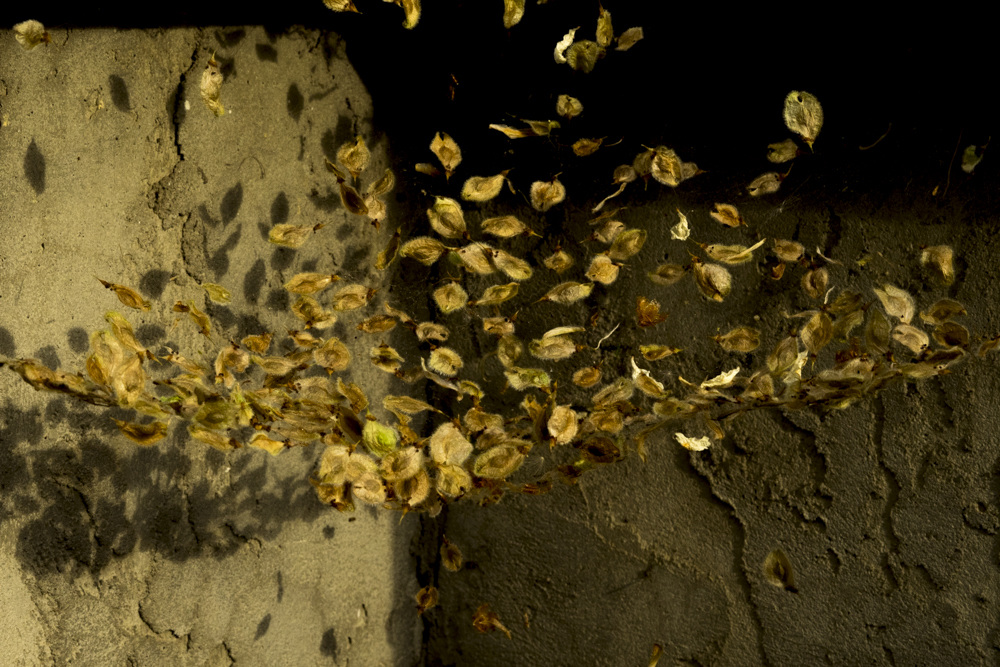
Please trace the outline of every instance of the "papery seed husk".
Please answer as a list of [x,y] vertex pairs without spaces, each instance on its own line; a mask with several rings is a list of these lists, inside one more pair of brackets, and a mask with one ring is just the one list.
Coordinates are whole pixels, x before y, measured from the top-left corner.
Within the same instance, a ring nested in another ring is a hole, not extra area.
[[430,340],[441,342],[447,341],[449,334],[449,330],[443,325],[431,322],[423,322],[417,325],[415,332],[419,341],[424,342]]
[[598,59],[604,55],[604,50],[598,43],[588,40],[582,40],[572,44],[566,51],[566,60],[570,67],[576,70],[586,73],[590,73],[593,69]]
[[579,426],[577,414],[567,405],[561,405],[553,408],[552,412],[546,424],[549,434],[557,445],[567,444],[573,441],[578,432]]
[[775,375],[783,375],[794,363],[799,354],[799,342],[797,336],[788,336],[780,341],[768,357],[766,362],[769,371]]
[[427,471],[421,468],[415,475],[407,479],[393,482],[392,485],[397,498],[404,502],[407,507],[414,507],[421,504],[428,498],[431,488],[431,481]]
[[649,361],[657,361],[677,353],[680,349],[657,344],[650,344],[648,345],[640,345],[639,348],[643,358]]
[[765,243],[766,239],[763,239],[752,246],[711,244],[702,246],[711,259],[729,264],[738,264],[747,262],[753,259],[753,251],[760,247]]
[[634,384],[629,378],[619,377],[606,387],[596,393],[592,398],[593,404],[598,407],[605,407],[623,401],[629,400],[634,395]]
[[763,565],[763,570],[766,580],[772,585],[793,592],[797,590],[794,583],[791,563],[782,550],[776,549],[768,554]]
[[644,38],[643,29],[642,27],[633,27],[624,31],[617,39],[617,45],[615,50],[620,51],[626,51]]
[[[519,284],[515,282],[502,285],[498,285],[492,286],[486,289],[481,297],[473,302],[469,305],[484,306],[494,306],[505,302],[513,298],[518,294],[519,288]],[[514,325],[510,325],[511,333]]]
[[837,318],[834,323],[832,335],[836,340],[847,340],[850,332],[864,321],[864,316],[863,311],[859,309],[850,312]]
[[620,266],[614,262],[606,254],[598,254],[593,259],[585,275],[585,277],[589,280],[607,285],[614,283],[619,274]]
[[468,201],[483,202],[488,201],[498,196],[501,191],[506,180],[506,176],[502,173],[494,176],[486,177],[475,176],[466,180],[461,191],[461,198]]
[[922,252],[920,259],[922,265],[926,266],[929,265],[934,269],[942,283],[946,285],[950,285],[954,282],[955,276],[953,259],[955,254],[950,246],[942,245],[925,248]]
[[432,296],[439,309],[445,314],[448,314],[464,308],[468,302],[468,294],[458,283],[447,283],[433,291]]
[[599,5],[599,14],[596,32],[596,37],[598,45],[602,48],[607,48],[611,43],[614,38],[611,15],[606,9]]
[[418,261],[427,266],[433,265],[448,248],[438,240],[431,237],[417,237],[405,243],[400,249],[400,254]]
[[781,239],[775,239],[773,248],[776,256],[781,260],[785,262],[797,262],[803,255],[805,251],[804,246],[800,243],[793,241]]
[[647,234],[646,230],[638,229],[628,229],[617,235],[606,255],[611,259],[617,261],[623,261],[629,259],[641,250],[647,238]]
[[786,126],[793,132],[801,136],[804,141],[811,147],[817,136],[823,124],[823,110],[817,98],[811,94],[803,91],[792,91],[786,96],[783,114]]
[[357,325],[357,329],[363,332],[372,334],[379,333],[384,333],[393,329],[397,325],[397,321],[394,317],[379,314],[367,318]]
[[752,196],[760,196],[774,193],[778,191],[783,177],[779,174],[774,172],[770,172],[761,175],[752,181],[747,187],[748,193]]
[[369,504],[378,505],[386,501],[386,491],[383,481],[379,475],[375,473],[369,473],[352,482],[352,495],[359,500]]
[[336,155],[337,161],[349,170],[354,180],[366,169],[369,163],[371,154],[362,136],[358,135],[354,141],[350,141],[345,143],[338,148]]
[[144,311],[149,311],[151,307],[150,302],[142,298],[140,294],[134,290],[126,286],[111,283],[98,279],[104,287],[112,290],[123,304],[131,308]]
[[517,391],[524,391],[529,388],[548,389],[551,385],[551,378],[546,372],[540,369],[530,369],[513,367],[504,372],[506,378],[510,386]]
[[351,355],[349,349],[337,338],[331,337],[321,346],[313,351],[313,358],[316,364],[324,368],[329,372],[340,372],[344,370],[349,366],[351,359]]
[[569,281],[555,286],[544,295],[541,300],[550,301],[561,304],[571,304],[588,297],[591,293],[593,289],[594,283],[580,283]]
[[907,324],[911,322],[916,310],[914,299],[909,293],[891,284],[885,284],[882,289],[876,288],[873,290],[881,302],[886,311],[890,316],[898,318],[902,323]]
[[450,176],[461,162],[462,158],[461,150],[457,144],[448,134],[438,132],[432,141],[430,149],[440,161],[445,170],[446,177],[450,178]]
[[655,180],[661,183],[675,188],[684,178],[682,170],[682,162],[675,151],[665,146],[658,146],[654,151],[649,167],[650,173]]
[[445,197],[435,197],[435,202],[432,208],[426,210],[432,227],[437,233],[446,238],[461,238],[466,235],[467,229],[461,207],[456,200]]
[[708,437],[691,438],[679,432],[675,434],[675,439],[685,448],[692,451],[701,451],[706,449],[712,444]]
[[142,446],[150,446],[166,437],[168,429],[167,423],[156,421],[144,424],[140,424],[113,419],[121,432],[132,441]]
[[221,116],[225,114],[225,110],[220,98],[221,88],[223,81],[223,76],[219,67],[219,63],[212,56],[208,62],[202,74],[200,86],[200,94],[207,108],[217,117]]
[[472,454],[473,446],[453,422],[445,422],[438,427],[430,437],[428,441],[428,447],[431,458],[437,463],[443,465],[461,465]]
[[354,4],[353,0],[323,0],[324,4],[331,10],[341,12],[352,12],[359,13],[359,11]]
[[962,155],[961,166],[962,170],[967,174],[971,174],[975,168],[983,158],[985,146],[983,147],[979,147],[975,145],[970,145],[965,148]]
[[264,450],[272,456],[277,456],[286,449],[286,442],[272,439],[265,434],[258,432],[252,436],[248,444],[252,447]]
[[504,10],[503,21],[505,29],[510,29],[522,20],[525,9],[525,0],[504,0]]
[[496,268],[493,262],[494,256],[497,251],[487,244],[479,242],[472,242],[467,245],[460,248],[454,251],[451,257],[456,257],[463,267],[468,270],[479,275],[488,275],[493,273]]
[[393,373],[399,369],[405,360],[395,349],[382,342],[382,345],[372,347],[369,354],[371,363],[378,368],[387,372]]
[[36,20],[27,20],[13,25],[13,30],[16,40],[24,50],[30,50],[43,43],[47,43],[51,42],[50,35],[45,29],[43,24]]
[[960,303],[952,299],[944,298],[937,301],[933,304],[925,311],[920,314],[921,319],[928,324],[938,325],[950,320],[958,316],[967,314],[965,307]]
[[606,220],[599,225],[592,234],[591,238],[600,242],[610,244],[614,242],[617,238],[626,228],[624,224],[617,220]]
[[220,285],[212,283],[203,283],[202,286],[206,291],[209,298],[212,302],[219,304],[226,304],[230,302],[231,298],[231,294],[229,290]]
[[678,240],[687,240],[690,236],[690,229],[687,217],[678,208],[677,211],[680,221],[671,228],[671,239]]
[[460,356],[453,349],[445,347],[440,347],[432,350],[428,363],[428,366],[435,372],[446,377],[454,377],[464,365]]
[[336,321],[336,315],[324,310],[316,299],[308,295],[304,295],[299,297],[291,307],[292,312],[310,328],[324,329],[333,325]]
[[479,477],[490,479],[504,479],[518,469],[524,461],[524,455],[515,447],[511,445],[499,445],[484,452],[477,457],[473,466],[473,474]]
[[697,284],[700,290],[705,297],[718,302],[722,301],[731,291],[731,275],[722,265],[695,262],[692,266]]
[[375,268],[380,271],[387,269],[395,260],[400,248],[401,234],[401,228],[397,228],[396,232],[392,236],[386,246],[377,256],[375,264]]
[[504,422],[502,415],[488,413],[477,407],[473,407],[466,412],[463,418],[463,422],[468,429],[474,434],[489,428],[502,429]]
[[583,106],[579,99],[563,94],[558,96],[556,108],[558,114],[569,119],[576,117],[583,111]]
[[522,234],[531,233],[528,227],[521,221],[513,215],[502,216],[487,218],[481,222],[481,228],[483,232],[500,238],[510,238]]
[[675,284],[683,278],[687,273],[687,269],[679,265],[673,264],[664,264],[659,266],[656,270],[652,271],[647,274],[650,280],[656,284],[667,286]]
[[661,313],[659,302],[654,299],[650,299],[641,296],[637,298],[637,306],[636,310],[637,322],[640,327],[647,327],[656,325],[666,320],[667,314]]
[[453,498],[459,496],[472,487],[472,483],[471,476],[462,466],[448,465],[439,466],[437,476],[435,480],[435,487],[442,495]]
[[581,138],[573,143],[572,148],[574,154],[580,157],[588,156],[596,152],[601,146],[603,142],[603,138],[592,139],[590,138]]
[[550,181],[536,181],[531,184],[530,191],[530,198],[532,206],[537,210],[543,212],[547,211],[555,205],[560,203],[565,199],[566,193],[566,188],[560,181],[554,179]]
[[330,274],[325,274],[310,272],[296,274],[283,285],[287,291],[298,294],[314,294],[322,290],[335,281],[339,280],[338,276]]
[[371,290],[364,285],[356,284],[352,284],[346,286],[335,292],[332,298],[332,306],[335,311],[345,311],[354,310],[366,306],[373,295],[374,290]]
[[710,212],[711,217],[727,227],[737,227],[742,225],[746,225],[746,222],[740,214],[734,205],[716,203],[714,210]]
[[867,349],[869,353],[882,354],[888,353],[891,326],[883,313],[877,308],[869,308],[868,321],[865,330],[865,341]]
[[559,360],[567,358],[576,352],[576,344],[569,338],[565,336],[554,336],[554,337],[532,340],[528,347],[529,351],[534,357],[547,360]]
[[390,451],[380,459],[379,466],[380,472],[387,481],[392,482],[402,481],[413,477],[423,470],[424,458],[421,450],[411,447],[405,447],[394,451]]
[[219,432],[211,430],[195,424],[188,425],[188,431],[191,437],[220,451],[228,452],[240,447],[239,443],[232,438],[229,438]]
[[915,354],[919,354],[925,350],[929,344],[929,336],[922,330],[909,324],[898,324],[892,331],[892,338],[899,343],[910,350]]
[[941,324],[933,330],[932,335],[936,343],[943,347],[968,347],[970,338],[968,330],[963,326],[954,322],[949,321]]
[[725,351],[746,353],[757,349],[760,345],[760,334],[759,330],[746,326],[739,326],[719,336],[712,337]]
[[589,388],[600,382],[602,377],[602,373],[600,369],[596,367],[585,367],[575,372],[572,377],[573,383],[582,388]]
[[823,298],[827,291],[829,279],[829,273],[825,267],[820,267],[809,271],[803,275],[802,282],[803,289],[811,298],[818,299]]
[[781,142],[769,144],[767,158],[770,162],[778,164],[787,162],[795,158],[798,154],[798,147],[792,139],[786,139]]
[[558,250],[543,261],[543,265],[550,269],[555,271],[560,274],[573,266],[573,258],[569,254],[562,250]]
[[538,136],[534,130],[530,128],[516,128],[501,124],[490,124],[488,129],[493,129],[501,132],[511,139],[517,139]]
[[[483,318],[483,330],[487,333],[500,336],[514,333],[515,329],[514,323],[510,318],[501,316],[495,317],[487,317]],[[511,283],[511,285],[516,285],[516,283]],[[487,295],[484,292],[484,297]]]
[[510,368],[514,365],[523,353],[523,345],[517,337],[511,334],[508,334],[501,337],[498,343],[497,352],[498,358],[505,367]]
[[533,271],[529,263],[522,259],[516,257],[500,249],[494,249],[492,260],[494,265],[511,279],[519,281],[524,281],[529,279],[533,276]]
[[274,244],[296,249],[301,248],[316,229],[316,225],[295,225],[287,223],[281,223],[271,228],[269,235],[269,241]]
[[810,354],[817,354],[830,342],[833,332],[833,325],[829,316],[824,311],[816,311],[799,333],[799,338]]
[[111,330],[121,345],[128,349],[141,355],[146,354],[146,348],[139,343],[135,336],[135,334],[130,322],[119,313],[115,311],[108,311],[105,316],[106,321],[111,325]]

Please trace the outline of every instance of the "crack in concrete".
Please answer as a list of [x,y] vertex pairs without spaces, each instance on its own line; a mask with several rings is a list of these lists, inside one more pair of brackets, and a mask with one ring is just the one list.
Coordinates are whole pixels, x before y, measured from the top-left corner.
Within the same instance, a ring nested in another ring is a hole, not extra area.
[[896,570],[901,565],[899,555],[900,541],[894,530],[892,513],[898,500],[901,487],[895,474],[887,465],[884,452],[885,403],[880,395],[875,400],[875,416],[872,437],[877,460],[885,482],[887,490],[885,502],[882,512],[882,526],[884,539],[887,551],[883,555],[881,559],[882,570],[885,575],[890,593],[898,589],[900,585],[900,577]]

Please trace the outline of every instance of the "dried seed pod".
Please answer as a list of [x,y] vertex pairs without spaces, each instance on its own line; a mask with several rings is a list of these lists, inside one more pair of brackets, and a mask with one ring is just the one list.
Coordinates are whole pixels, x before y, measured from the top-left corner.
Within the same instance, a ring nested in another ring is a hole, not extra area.
[[131,308],[144,311],[149,311],[151,307],[150,302],[142,298],[140,294],[129,287],[107,282],[98,278],[99,282],[106,288],[112,290],[123,304]]
[[762,246],[767,240],[763,239],[749,248],[741,245],[700,244],[711,259],[729,264],[738,264],[747,262],[753,259],[753,251]]
[[779,189],[784,176],[775,172],[768,172],[756,178],[747,186],[747,191],[753,197],[776,193]]
[[697,285],[704,296],[709,299],[720,302],[730,293],[732,284],[731,274],[721,265],[704,263],[699,261],[693,261],[692,266]]
[[735,352],[746,353],[751,352],[760,346],[760,332],[756,329],[745,326],[739,326],[721,335],[712,337],[723,349],[729,352]]
[[449,336],[449,331],[445,326],[431,322],[423,322],[417,325],[415,332],[418,338],[421,342],[425,342],[431,340],[442,342],[446,341]]
[[638,389],[645,394],[655,398],[664,398],[666,395],[663,384],[653,378],[647,370],[639,368],[636,364],[633,358],[631,358],[632,374],[632,381]]
[[503,365],[508,368],[512,368],[523,353],[523,345],[517,337],[511,334],[506,334],[498,342],[497,352],[498,358]]
[[684,267],[674,264],[663,264],[647,274],[650,280],[656,284],[667,286],[675,284],[683,278],[687,271]]
[[309,328],[323,329],[332,326],[337,320],[336,316],[322,308],[316,299],[308,295],[304,295],[299,297],[291,307],[292,312]]
[[448,248],[438,240],[431,237],[417,237],[407,242],[401,247],[400,252],[402,256],[411,258],[416,260],[427,266],[433,265]]
[[113,419],[121,432],[132,441],[142,446],[150,446],[163,439],[167,435],[168,427],[167,423],[156,421],[144,424],[140,424]]
[[421,0],[382,0],[385,2],[390,2],[398,6],[404,10],[405,18],[402,26],[407,29],[412,29],[418,24],[421,13]]
[[614,242],[617,238],[626,228],[624,223],[617,220],[605,220],[595,229],[590,238],[600,242],[610,244]]
[[500,336],[513,334],[515,329],[513,321],[507,317],[498,316],[496,317],[487,317],[483,318],[483,328],[486,333]]
[[503,480],[517,470],[522,464],[525,458],[524,454],[515,446],[507,444],[501,444],[487,450],[478,456],[474,462],[472,471],[474,475],[481,478]]
[[323,223],[312,225],[295,225],[288,223],[280,223],[271,228],[269,235],[269,242],[282,246],[297,249],[302,247],[313,233],[324,226]]
[[799,261],[804,254],[805,250],[804,246],[800,243],[793,241],[781,239],[775,239],[773,248],[776,256],[782,261],[793,263]]
[[614,37],[611,16],[610,12],[599,5],[599,14],[596,32],[596,39],[599,46],[603,49],[609,47]]
[[476,433],[488,429],[502,429],[504,422],[502,415],[487,413],[480,408],[475,406],[467,411],[463,418],[463,423],[471,432]]
[[711,217],[722,224],[728,227],[732,227],[745,226],[747,223],[734,205],[716,203],[714,210],[710,212]]
[[518,235],[527,234],[536,235],[521,221],[513,215],[507,215],[503,216],[487,218],[481,222],[481,228],[483,232],[500,238],[510,238]]
[[823,123],[823,110],[817,98],[811,94],[803,91],[792,91],[786,96],[783,114],[786,126],[793,132],[799,135],[811,149]]
[[580,157],[584,157],[595,153],[602,145],[604,138],[590,139],[592,138],[581,138],[573,143],[572,148],[574,154]]
[[907,292],[891,284],[885,284],[882,289],[874,288],[874,292],[881,302],[886,311],[890,316],[898,318],[903,324],[910,324],[915,313],[916,309],[915,302],[912,296]]
[[640,345],[639,348],[643,358],[649,361],[657,361],[682,351],[678,348],[657,344],[650,344],[648,345]]
[[637,322],[640,327],[648,327],[656,325],[666,320],[667,314],[661,313],[659,302],[654,299],[649,299],[640,295],[637,299],[636,316]]
[[692,451],[701,451],[706,449],[712,444],[708,437],[691,438],[682,433],[677,432],[675,435],[675,439],[684,447]]
[[462,465],[471,454],[474,447],[453,422],[445,422],[438,427],[428,440],[428,446],[431,457],[436,463],[443,465]]
[[355,383],[345,383],[342,378],[338,377],[337,382],[337,389],[351,404],[351,409],[356,415],[361,413],[368,405],[368,401],[367,397],[361,389]]
[[296,274],[284,284],[284,289],[295,294],[309,295],[314,294],[322,290],[335,281],[340,281],[339,275],[331,274],[325,274],[310,272]]
[[378,314],[367,318],[357,325],[357,329],[365,333],[375,334],[388,332],[396,326],[397,320],[392,316]]
[[360,13],[354,4],[353,0],[323,0],[324,4],[331,10],[339,12],[349,12]]
[[529,352],[536,358],[548,360],[561,360],[573,355],[577,351],[576,344],[567,336],[554,336],[532,340],[528,346]]
[[959,347],[964,348],[968,347],[970,340],[968,330],[963,326],[954,322],[947,321],[943,323],[935,328],[932,335],[936,343],[943,347]]
[[351,284],[342,288],[335,293],[332,298],[332,306],[335,311],[345,311],[354,310],[366,306],[374,295],[376,291],[359,284]]
[[437,373],[446,377],[454,377],[464,365],[464,363],[458,353],[450,348],[444,347],[440,347],[432,350],[428,363],[429,368]]
[[443,495],[447,497],[454,498],[463,494],[472,487],[472,479],[468,472],[462,466],[448,465],[440,465],[435,483],[435,488]]
[[330,373],[345,371],[351,362],[351,355],[349,350],[344,343],[335,337],[331,337],[321,346],[313,351],[313,358],[316,364],[326,369]]
[[797,146],[792,139],[786,139],[781,142],[769,144],[767,158],[770,162],[778,164],[787,162],[797,157],[799,151]]
[[265,434],[258,432],[253,435],[248,444],[252,447],[264,450],[272,456],[276,456],[286,449],[286,442],[272,439]]
[[110,311],[105,314],[106,321],[111,325],[111,329],[114,335],[123,347],[136,353],[144,357],[147,353],[147,349],[138,342],[131,324],[119,313],[115,311]]
[[493,274],[496,268],[493,261],[496,250],[487,244],[479,242],[472,242],[467,245],[452,252],[450,258],[460,264],[468,271],[481,275]]
[[572,379],[573,383],[582,388],[589,388],[595,385],[601,381],[602,375],[601,370],[595,366],[581,368],[573,374]]
[[636,43],[644,38],[643,29],[642,27],[633,27],[624,31],[617,39],[617,45],[615,50],[620,51],[626,51],[636,44]]
[[921,253],[920,261],[923,266],[930,266],[936,273],[941,282],[946,285],[950,285],[954,282],[955,276],[953,259],[954,255],[953,249],[949,246],[945,245],[926,247]]
[[430,149],[435,155],[441,163],[445,170],[446,178],[450,177],[462,160],[461,150],[457,144],[448,134],[438,132],[435,136],[430,145]]
[[823,298],[827,291],[829,279],[829,273],[825,267],[820,267],[809,271],[803,275],[802,282],[802,287],[806,294],[812,298],[817,299]]
[[766,362],[769,371],[775,375],[782,375],[787,372],[795,362],[799,354],[799,342],[797,336],[788,336],[780,341],[768,357]]
[[888,352],[891,327],[888,321],[879,309],[872,307],[869,311],[868,320],[864,334],[866,347],[869,353],[874,354],[884,354]]
[[521,21],[525,10],[525,0],[504,0],[504,14],[503,19],[504,27],[508,30]]
[[574,262],[572,257],[563,250],[559,249],[547,258],[543,260],[543,265],[550,269],[555,271],[560,274],[572,267]]
[[583,110],[583,106],[579,99],[563,94],[558,96],[556,108],[558,114],[569,119],[571,119],[581,114]]
[[984,154],[985,146],[979,147],[975,145],[970,145],[965,148],[962,155],[961,168],[966,173],[971,174],[982,159]]
[[816,311],[799,332],[799,337],[803,344],[810,354],[815,355],[819,353],[832,339],[833,331],[833,324],[829,316],[824,311]]
[[407,396],[400,396],[388,395],[383,398],[383,407],[388,410],[395,412],[401,412],[410,415],[425,411],[440,412],[435,408],[426,402]]
[[435,202],[432,208],[426,211],[432,227],[437,233],[446,238],[462,238],[467,236],[467,228],[461,207],[457,201],[446,197],[435,197]]
[[538,135],[531,127],[525,128],[515,128],[501,124],[490,124],[488,129],[493,129],[501,132],[510,139],[517,139],[538,136]]
[[958,316],[967,314],[965,307],[957,301],[948,298],[944,298],[937,301],[928,308],[927,311],[921,312],[920,316],[923,321],[932,325],[940,325]]
[[690,229],[687,217],[678,208],[677,211],[679,218],[679,222],[672,227],[670,233],[673,240],[687,240],[690,236]]
[[438,605],[439,597],[438,589],[431,585],[427,585],[418,591],[415,598],[417,604],[418,616]]
[[614,240],[607,254],[610,259],[617,261],[623,261],[629,259],[641,250],[647,238],[647,231],[639,229],[627,229],[618,235]]
[[399,436],[396,430],[391,427],[369,419],[365,423],[362,433],[362,441],[365,446],[372,454],[380,459],[397,450],[399,442]]
[[597,392],[591,399],[595,407],[610,407],[618,403],[629,400],[634,393],[635,386],[631,380],[623,377],[619,377],[606,387]]
[[864,318],[863,310],[854,310],[838,318],[834,323],[832,334],[833,338],[839,340],[847,340],[851,331],[862,323]]
[[565,57],[565,53],[569,47],[573,44],[575,34],[579,28],[573,28],[568,31],[556,45],[554,51],[554,59],[557,64],[563,64],[567,62],[567,58]]
[[441,174],[440,170],[435,166],[429,163],[416,163],[414,166],[414,170],[418,172],[435,178]]
[[[469,301],[469,305],[474,306],[495,306],[507,301],[515,297],[519,290],[519,284],[515,282],[502,285],[497,285],[487,288],[479,299]],[[510,324],[510,330],[513,331],[513,325],[507,320],[507,324]],[[498,333],[488,329],[486,330],[491,333]],[[505,319],[507,318],[488,318],[491,319]]]
[[510,367],[504,374],[510,386],[517,391],[524,391],[529,388],[548,389],[551,385],[551,378],[547,373],[540,369],[530,369],[515,367]]
[[566,62],[572,69],[586,73],[590,73],[596,64],[597,60],[604,56],[604,49],[596,42],[588,40],[582,40],[572,44],[566,51]]
[[619,274],[620,265],[612,261],[607,255],[602,253],[595,256],[592,261],[585,275],[588,280],[595,282],[599,282],[605,285],[609,285],[615,282]]
[[346,142],[338,148],[336,155],[337,161],[342,165],[347,168],[353,179],[356,181],[361,173],[368,167],[370,160],[371,154],[362,136],[357,135],[353,141]]
[[225,114],[225,110],[220,98],[221,88],[223,81],[223,76],[219,67],[219,63],[214,59],[214,54],[209,60],[202,74],[200,86],[200,95],[207,108],[217,117],[221,116]]
[[570,304],[586,298],[590,295],[593,289],[594,283],[579,283],[570,281],[558,284],[546,293],[539,301],[549,301],[561,304]]
[[432,296],[439,309],[445,314],[448,314],[464,308],[468,302],[468,293],[457,283],[450,282],[432,291]]
[[723,372],[713,378],[703,381],[699,386],[703,389],[717,388],[718,389],[725,388],[731,386],[734,382],[741,369],[739,366],[734,369]]
[[494,266],[513,280],[522,281],[530,279],[533,274],[530,264],[524,260],[516,257],[505,251],[498,249],[494,249],[492,259]]
[[579,423],[577,414],[567,405],[561,405],[553,408],[550,416],[546,424],[547,429],[555,444],[561,445],[571,443],[576,436],[579,428]]
[[14,35],[16,40],[24,50],[30,50],[43,43],[47,43],[51,42],[50,35],[45,29],[43,24],[36,20],[26,20],[13,26]]
[[486,177],[475,176],[466,180],[461,191],[461,198],[468,201],[482,202],[491,200],[499,195],[506,180],[506,173],[501,173],[494,176]]
[[219,304],[228,304],[231,300],[231,294],[229,290],[220,285],[212,283],[203,283],[202,286],[206,291],[209,299],[213,302]]
[[664,146],[658,146],[653,152],[652,159],[649,166],[650,174],[656,181],[674,188],[685,179],[685,172],[683,168],[683,163],[675,151]]
[[898,324],[892,331],[892,338],[897,342],[910,350],[915,354],[919,354],[926,350],[929,345],[929,337],[924,331],[914,326],[906,324]]
[[530,188],[530,198],[532,206],[537,210],[543,212],[547,211],[555,205],[564,201],[566,194],[566,188],[556,177],[549,181],[539,181],[533,182]]
[[782,550],[776,549],[768,554],[763,565],[763,572],[766,580],[772,585],[790,592],[797,592],[794,581],[791,563]]
[[386,491],[383,480],[377,473],[369,473],[352,482],[352,492],[354,497],[368,504],[379,505],[385,502],[386,498]]
[[240,448],[239,442],[232,438],[229,438],[215,431],[203,427],[196,424],[189,424],[188,431],[191,437],[220,451],[227,452]]
[[405,360],[396,350],[385,343],[383,343],[378,346],[372,347],[369,354],[372,365],[384,371],[391,373],[397,372]]

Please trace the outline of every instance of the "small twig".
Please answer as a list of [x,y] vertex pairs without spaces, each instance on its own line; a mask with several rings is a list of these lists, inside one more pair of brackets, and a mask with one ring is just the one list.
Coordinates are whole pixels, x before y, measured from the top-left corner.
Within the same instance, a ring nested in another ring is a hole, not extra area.
[[951,159],[949,163],[945,188],[941,194],[943,198],[947,193],[950,186],[950,177],[955,158],[957,155],[961,141],[963,131],[960,130],[959,136]]
[[618,323],[609,333],[600,339],[595,347],[595,350],[600,348],[601,344],[613,334],[620,326],[621,322]]
[[865,151],[875,147],[878,144],[888,135],[892,127],[892,123],[890,122],[887,130],[877,139],[872,144],[865,146],[859,146],[859,151]]

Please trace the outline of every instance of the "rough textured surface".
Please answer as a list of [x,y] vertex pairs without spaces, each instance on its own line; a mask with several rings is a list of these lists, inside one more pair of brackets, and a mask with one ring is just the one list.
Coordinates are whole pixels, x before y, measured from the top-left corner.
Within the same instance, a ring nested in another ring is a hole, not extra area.
[[[126,310],[94,277],[137,287],[154,305],[150,313],[127,312],[142,342],[156,351],[169,347],[191,356],[213,349],[170,309],[176,300],[194,299],[215,321],[214,345],[252,333],[287,330],[283,282],[299,270],[328,270],[367,284],[380,280],[362,262],[373,243],[362,229],[346,233],[349,221],[332,192],[322,159],[357,131],[370,136],[371,101],[347,61],[337,37],[308,31],[269,34],[258,28],[152,31],[56,30],[52,47],[24,53],[8,32],[0,33],[0,153],[8,157],[0,168],[2,251],[0,255],[0,354],[36,357],[54,367],[81,368],[91,331],[101,328],[106,310]],[[153,449],[140,449],[123,439],[103,412],[34,392],[6,371],[0,378],[0,472],[4,618],[9,620],[0,651],[6,664],[153,665],[412,664],[420,632],[410,609],[413,575],[405,551],[416,517],[404,521],[363,511],[349,517],[321,506],[307,480],[317,453],[312,450],[288,451],[274,460],[259,449],[224,455],[188,439],[182,429]],[[271,225],[284,222],[327,223],[313,244],[299,252],[279,249],[265,241]],[[213,118],[198,95],[201,72],[213,51],[225,74],[225,117]],[[210,304],[199,284],[220,282],[234,294],[228,307]],[[376,388],[386,382],[372,373],[355,381]],[[385,161],[384,146],[375,145],[376,168]],[[347,317],[340,335],[353,342]]]

